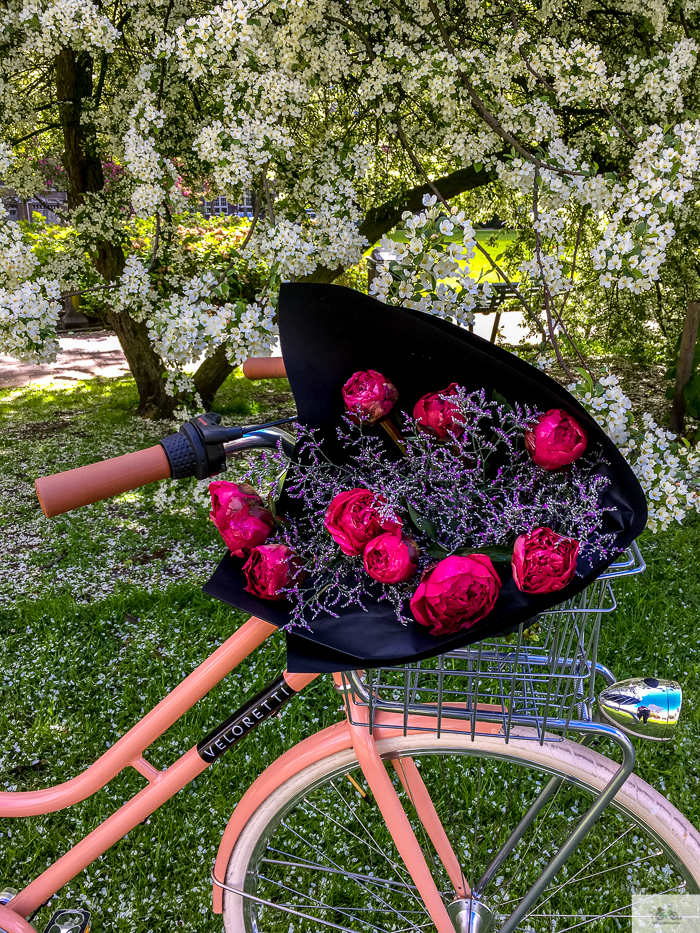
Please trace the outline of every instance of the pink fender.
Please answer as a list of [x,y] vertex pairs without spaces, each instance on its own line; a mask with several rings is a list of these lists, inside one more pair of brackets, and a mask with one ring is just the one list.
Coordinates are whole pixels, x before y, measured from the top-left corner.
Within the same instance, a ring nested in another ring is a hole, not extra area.
[[0,931],[5,931],[5,933],[36,933],[36,929],[32,926],[22,917],[9,908],[8,906],[0,905]]
[[[214,877],[223,883],[232,851],[241,832],[252,815],[267,797],[288,779],[322,758],[353,746],[347,722],[343,720],[307,738],[286,752],[269,766],[250,786],[236,807],[221,840],[214,868]],[[222,888],[215,884],[213,890],[213,909],[215,913],[223,913]]]

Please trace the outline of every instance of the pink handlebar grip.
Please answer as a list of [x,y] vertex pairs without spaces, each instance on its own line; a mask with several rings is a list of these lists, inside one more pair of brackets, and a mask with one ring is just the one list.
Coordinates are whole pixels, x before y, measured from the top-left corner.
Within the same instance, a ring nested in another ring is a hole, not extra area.
[[171,476],[170,464],[162,446],[156,445],[150,448],[52,475],[41,477],[34,482],[41,509],[48,518],[119,494]]
[[248,359],[243,365],[243,372],[246,377],[251,380],[275,378],[286,378],[286,369],[283,359],[279,357],[257,358],[253,357]]

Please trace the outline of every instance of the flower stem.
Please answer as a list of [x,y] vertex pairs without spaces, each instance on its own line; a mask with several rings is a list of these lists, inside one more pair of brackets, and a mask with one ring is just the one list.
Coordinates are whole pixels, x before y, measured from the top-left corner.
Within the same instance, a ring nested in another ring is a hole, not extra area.
[[396,445],[404,456],[406,455],[406,445],[403,436],[393,422],[386,417],[378,422]]

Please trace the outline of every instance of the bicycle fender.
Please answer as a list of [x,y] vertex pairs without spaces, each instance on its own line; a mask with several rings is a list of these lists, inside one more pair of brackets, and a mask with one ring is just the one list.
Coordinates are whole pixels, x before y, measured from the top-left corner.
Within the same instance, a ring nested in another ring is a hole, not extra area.
[[[223,882],[229,861],[237,839],[251,816],[268,796],[288,779],[321,759],[353,746],[348,723],[344,721],[330,726],[303,740],[274,761],[250,786],[237,805],[222,837],[214,866],[214,876]],[[213,911],[219,914],[223,911],[223,889],[214,883],[213,888]]]

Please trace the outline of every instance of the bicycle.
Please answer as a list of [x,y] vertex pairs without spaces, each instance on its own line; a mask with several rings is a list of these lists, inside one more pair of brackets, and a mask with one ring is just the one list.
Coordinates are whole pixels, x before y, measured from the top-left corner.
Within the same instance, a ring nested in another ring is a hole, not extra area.
[[[660,794],[633,774],[635,754],[629,734],[664,740],[672,735],[682,704],[678,684],[646,678],[616,684],[614,675],[596,659],[601,619],[616,607],[610,581],[645,569],[636,545],[569,603],[521,625],[511,634],[412,665],[333,675],[347,718],[291,748],[261,774],[242,797],[223,835],[212,874],[214,910],[222,914],[226,933],[309,933],[316,930],[463,933],[571,930],[598,921],[596,929],[629,928],[633,895],[700,893],[700,833]],[[41,815],[66,807],[95,793],[128,766],[146,778],[145,787],[36,879],[0,907],[0,929],[8,933],[36,933],[29,919],[64,885],[320,675],[283,673],[165,770],[156,770],[144,756],[148,747],[276,630],[271,623],[252,617],[85,772],[61,785],[37,791],[0,793],[0,816]],[[49,516],[174,474],[171,463],[160,446],[37,481],[41,506]],[[200,417],[189,427],[191,438],[214,437],[219,459],[245,449],[293,442],[278,425],[225,429],[214,417]],[[90,919],[84,910],[72,908],[55,912],[44,933],[86,933]],[[245,373],[252,378],[285,374],[281,360],[249,361]],[[622,755],[620,765],[589,746],[596,740],[612,740]],[[201,447],[200,470],[212,469],[211,450]],[[596,676],[607,685],[596,700]]]

